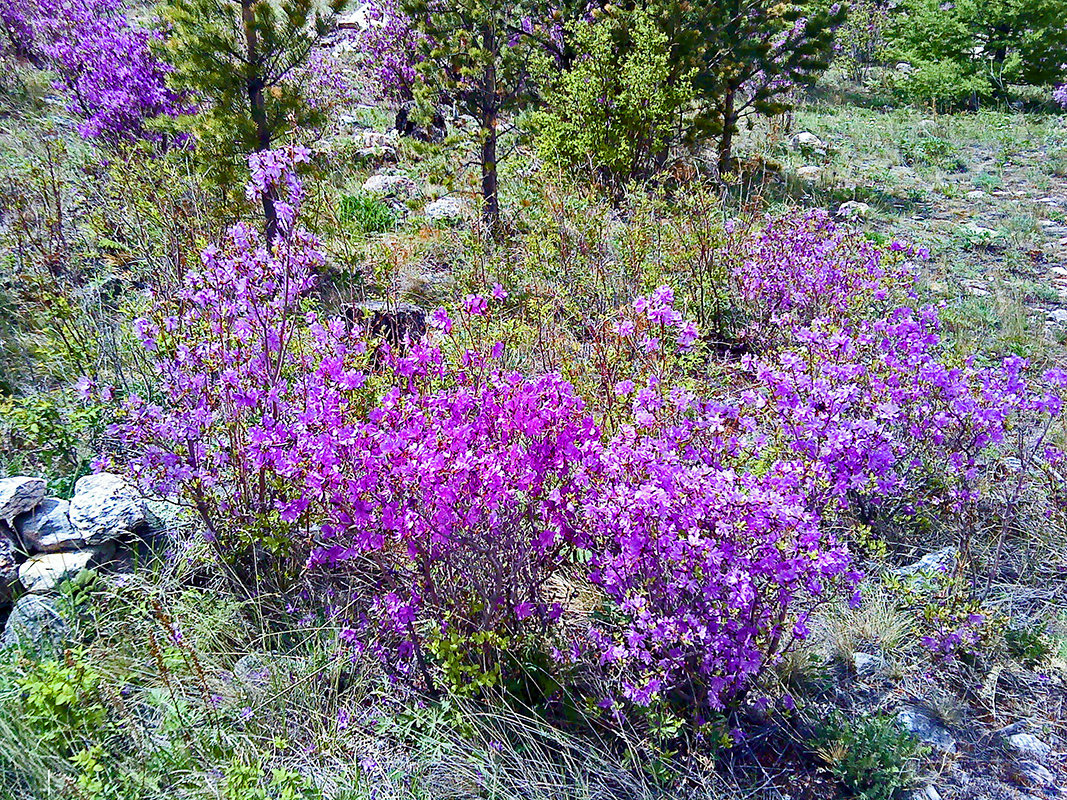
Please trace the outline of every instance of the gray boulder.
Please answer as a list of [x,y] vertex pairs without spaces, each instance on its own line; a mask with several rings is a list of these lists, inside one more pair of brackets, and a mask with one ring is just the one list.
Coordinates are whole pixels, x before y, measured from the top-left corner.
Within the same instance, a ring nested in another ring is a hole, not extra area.
[[0,640],[0,647],[20,647],[31,650],[41,655],[59,651],[69,636],[69,628],[52,599],[48,597],[30,594],[20,598],[14,605]]
[[437,199],[427,204],[423,212],[426,217],[432,221],[459,220],[472,216],[473,212],[471,205],[465,198],[450,196]]
[[950,573],[955,569],[958,557],[958,550],[954,547],[950,546],[928,554],[911,564],[894,570],[894,574],[900,577],[907,577],[920,576],[928,578]]
[[16,543],[4,531],[0,530],[0,602],[5,603],[11,599],[11,590],[18,581],[18,552]]
[[858,676],[862,678],[866,678],[876,676],[883,672],[887,669],[887,663],[884,657],[861,652],[855,652],[852,654],[854,667]]
[[36,508],[15,518],[15,529],[29,553],[37,552],[46,553],[77,549],[84,543],[81,534],[73,528],[69,516],[69,502],[58,498],[46,498],[40,502]]
[[39,554],[31,557],[20,566],[18,572],[19,580],[28,592],[37,593],[52,591],[65,581],[74,578],[84,569],[105,563],[115,554],[115,546],[113,542],[108,542],[101,545],[87,547],[78,551]]
[[795,150],[804,153],[820,153],[824,154],[826,151],[826,145],[815,135],[806,131],[795,134],[790,141],[791,147]]
[[110,473],[100,473],[79,478],[75,486],[75,492],[69,506],[69,518],[72,525],[86,546],[98,545],[144,527],[148,521],[145,505],[139,493],[121,477]]
[[956,744],[950,732],[942,725],[917,707],[907,705],[898,712],[898,722],[903,728],[924,743],[944,752],[951,753],[956,752]]
[[1042,764],[1046,764],[1052,753],[1052,749],[1050,745],[1030,733],[1015,733],[1005,737],[1005,745],[1018,756]]
[[369,177],[362,186],[364,192],[384,197],[395,197],[403,199],[418,196],[420,192],[419,187],[411,178],[401,175],[394,175],[376,174]]
[[839,219],[851,221],[865,219],[870,216],[871,209],[868,203],[856,201],[848,201],[841,204],[834,215]]
[[46,490],[46,483],[43,479],[23,476],[0,479],[0,519],[6,522],[10,526],[17,516],[33,509],[44,497]]

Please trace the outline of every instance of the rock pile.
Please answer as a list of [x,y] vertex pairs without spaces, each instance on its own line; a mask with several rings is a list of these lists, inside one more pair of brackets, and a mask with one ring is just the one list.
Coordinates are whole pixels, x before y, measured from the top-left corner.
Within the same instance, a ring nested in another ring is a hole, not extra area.
[[76,484],[71,501],[46,496],[46,482],[39,478],[20,476],[0,479],[0,613],[19,595],[23,595],[12,606],[0,642],[3,647],[28,638],[34,644],[49,631],[65,630],[65,626],[47,595],[86,568],[100,566],[112,560],[122,547],[132,543],[149,530],[152,517],[141,495],[121,477],[106,472],[82,477]]

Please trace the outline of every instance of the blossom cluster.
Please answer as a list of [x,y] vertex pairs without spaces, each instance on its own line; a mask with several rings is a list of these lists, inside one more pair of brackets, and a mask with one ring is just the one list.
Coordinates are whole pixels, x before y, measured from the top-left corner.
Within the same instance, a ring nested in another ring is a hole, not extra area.
[[1058,87],[1053,90],[1053,101],[1059,104],[1062,108],[1067,109],[1067,83]]
[[[937,308],[899,307],[876,316],[851,313],[889,298],[884,283],[894,277],[877,252],[816,214],[774,221],[743,244],[734,266],[746,304],[771,308],[778,336],[764,338],[759,352],[734,364],[725,389],[696,391],[671,364],[699,349],[699,333],[666,285],[627,304],[612,331],[624,357],[639,364],[612,392],[630,400],[621,419],[610,418],[559,374],[522,375],[506,368],[500,342],[481,348],[461,335],[464,328],[483,327],[507,292],[467,295],[457,309],[432,312],[429,335],[415,342],[377,343],[348,319],[323,320],[304,308],[323,258],[317,241],[298,226],[303,189],[294,168],[307,154],[295,149],[254,156],[249,195],[271,195],[285,210],[278,236],[268,245],[247,225],[234,226],[220,245],[208,247],[180,293],[134,325],[159,374],[153,396],[127,395],[113,432],[125,446],[136,474],[154,491],[182,496],[200,513],[220,552],[236,567],[258,547],[341,588],[345,642],[377,653],[412,679],[434,688],[434,657],[454,665],[477,685],[478,670],[499,675],[505,655],[537,642],[551,648],[557,661],[584,659],[613,685],[606,707],[685,701],[700,715],[735,700],[794,639],[805,637],[811,608],[833,596],[852,595],[859,578],[845,543],[832,533],[841,513],[875,517],[925,508],[956,513],[976,502],[992,478],[998,449],[1014,457],[1020,485],[1049,461],[1050,424],[1061,415],[1067,374],[1053,371],[1034,379],[1020,358],[989,366],[953,359],[941,337]],[[605,606],[590,617],[566,601],[575,581]],[[940,651],[970,635],[946,622],[929,645]]]
[[165,78],[170,68],[152,53],[151,44],[161,34],[137,26],[125,16],[120,0],[0,0],[0,19],[17,51],[54,70],[74,112],[83,119],[78,128],[84,137],[115,142],[159,137],[147,127],[148,120],[162,115],[173,116],[190,112],[185,98],[167,86]]
[[367,26],[358,34],[357,40],[366,66],[377,86],[377,91],[385,98],[401,101],[411,100],[414,96],[414,90],[418,76],[416,68],[420,60],[426,37],[417,31],[413,21],[403,11],[398,0],[375,0],[364,7]]

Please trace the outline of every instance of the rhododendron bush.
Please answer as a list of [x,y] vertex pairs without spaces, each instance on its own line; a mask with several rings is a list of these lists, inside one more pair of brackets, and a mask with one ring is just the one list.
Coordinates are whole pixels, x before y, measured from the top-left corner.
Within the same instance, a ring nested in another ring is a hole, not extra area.
[[[820,215],[790,216],[730,240],[731,292],[751,309],[764,308],[751,356],[719,366],[724,380],[711,387],[690,375],[701,353],[700,334],[667,285],[634,300],[604,329],[627,364],[609,397],[584,397],[558,374],[524,375],[506,367],[506,346],[483,334],[507,294],[500,288],[431,314],[432,333],[417,342],[376,342],[348,319],[320,320],[310,294],[323,259],[318,242],[298,225],[303,189],[294,169],[307,153],[294,149],[255,155],[249,196],[271,195],[279,211],[279,233],[268,243],[246,224],[236,225],[220,245],[208,248],[177,298],[160,298],[153,313],[135,323],[159,382],[149,393],[127,395],[113,429],[136,473],[150,490],[178,495],[196,509],[223,560],[251,590],[264,574],[334,585],[331,609],[351,646],[371,652],[423,688],[481,691],[508,683],[516,652],[537,648],[559,667],[577,663],[600,673],[605,708],[668,702],[701,715],[735,701],[795,639],[807,636],[807,617],[819,602],[853,594],[859,578],[839,524],[841,517],[962,512],[984,497],[1005,454],[1015,458],[1014,497],[1054,470],[1059,455],[1050,447],[1067,376],[1057,371],[1035,379],[1017,357],[992,366],[953,360],[941,339],[937,308],[888,307],[910,251],[898,247],[890,259]],[[594,615],[567,600],[574,585],[601,605]]]
[[1058,103],[1062,108],[1067,109],[1067,84],[1065,84],[1055,88],[1053,92],[1053,98],[1054,102]]
[[71,110],[80,117],[79,132],[86,137],[111,142],[160,137],[147,126],[148,120],[160,116],[176,116],[190,111],[182,96],[166,86],[166,75],[171,69],[152,53],[151,45],[161,34],[139,27],[128,19],[119,0],[0,0],[0,20],[15,51],[54,71],[58,76],[58,86],[68,97]]

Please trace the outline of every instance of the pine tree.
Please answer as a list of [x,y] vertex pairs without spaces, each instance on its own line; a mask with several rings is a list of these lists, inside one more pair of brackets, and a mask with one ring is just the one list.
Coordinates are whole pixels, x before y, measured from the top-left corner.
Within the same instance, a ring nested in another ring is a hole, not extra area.
[[684,0],[669,6],[662,20],[681,58],[691,60],[695,92],[701,106],[693,129],[699,134],[713,134],[719,137],[718,159],[720,173],[730,169],[734,139],[741,119],[751,112],[772,116],[790,109],[789,93],[796,88],[812,84],[830,64],[835,30],[845,21],[847,10],[839,4],[827,8],[811,0],[784,2],[777,0]]
[[[270,149],[296,131],[320,123],[321,111],[307,102],[294,76],[306,65],[316,43],[323,37],[346,0],[191,0],[166,0],[162,14],[170,28],[162,50],[174,69],[170,76],[172,84],[192,91],[198,103],[198,113],[188,120],[200,148],[211,155],[216,180],[225,185],[230,184],[241,156]],[[273,237],[278,225],[273,198],[268,194],[262,198],[268,234]]]
[[504,115],[519,109],[532,97],[529,70],[532,27],[524,4],[503,0],[405,0],[404,9],[424,37],[424,59],[417,67],[423,79],[415,94],[426,104],[448,99],[477,122],[479,129],[479,155],[484,220],[494,230],[499,224],[498,172],[500,127]]

